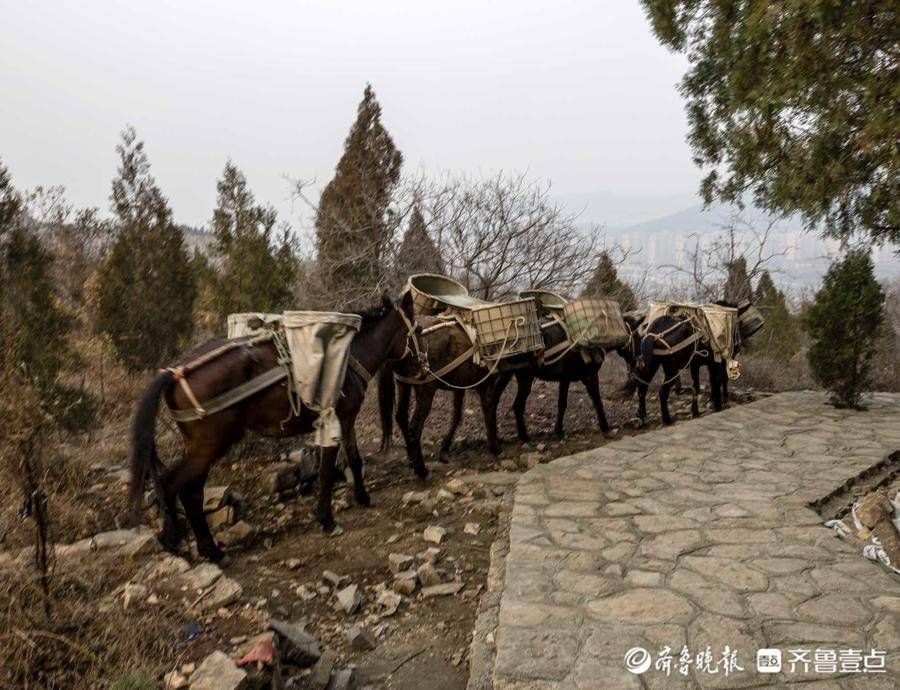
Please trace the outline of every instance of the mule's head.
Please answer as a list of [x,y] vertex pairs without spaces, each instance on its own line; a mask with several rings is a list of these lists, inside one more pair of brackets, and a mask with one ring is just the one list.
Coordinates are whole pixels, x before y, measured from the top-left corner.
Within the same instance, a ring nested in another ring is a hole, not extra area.
[[392,338],[388,353],[388,360],[395,361],[403,359],[410,351],[410,341],[418,327],[415,318],[412,292],[406,290],[396,303],[385,293],[382,297],[383,302],[391,306],[390,318],[395,321],[396,327],[392,329]]

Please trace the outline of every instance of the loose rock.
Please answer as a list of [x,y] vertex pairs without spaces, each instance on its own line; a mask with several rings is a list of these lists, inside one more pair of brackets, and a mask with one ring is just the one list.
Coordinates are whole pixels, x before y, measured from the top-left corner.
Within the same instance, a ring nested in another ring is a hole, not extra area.
[[214,585],[212,591],[203,598],[200,603],[200,609],[206,611],[213,610],[230,605],[239,599],[242,593],[242,586],[236,581],[227,577],[221,577]]
[[345,631],[344,636],[352,648],[359,650],[372,650],[376,648],[377,644],[375,637],[368,628],[361,626],[352,626]]
[[254,535],[254,528],[243,520],[236,523],[217,536],[219,541],[225,546],[232,546],[244,543]]
[[143,601],[147,598],[149,591],[147,587],[141,584],[129,583],[124,586],[123,593],[123,607],[126,611],[132,603],[139,603]]
[[427,561],[419,566],[416,571],[419,582],[425,587],[440,584],[442,580],[440,576],[432,563]]
[[438,526],[428,526],[423,533],[423,538],[427,541],[437,544],[441,544],[447,533],[445,528]]
[[426,598],[437,596],[453,595],[458,593],[463,587],[464,583],[457,581],[456,582],[452,582],[434,585],[429,587],[424,587],[421,592],[422,596]]
[[181,690],[188,687],[189,683],[187,677],[177,670],[173,670],[165,674],[163,679],[164,681],[164,686],[165,690]]
[[322,574],[322,581],[327,583],[336,588],[340,588],[349,583],[350,579],[349,576],[344,575],[340,575],[329,570],[325,570]]
[[310,667],[320,659],[321,653],[319,642],[316,638],[307,632],[302,624],[287,622],[272,618],[269,625],[278,634],[282,643],[283,657],[288,662],[304,668]]
[[481,527],[479,523],[466,523],[464,527],[464,533],[471,535],[477,535],[480,533]]
[[413,558],[407,554],[390,553],[388,557],[389,568],[391,573],[396,575],[398,573],[402,571],[409,570],[413,564]]
[[190,684],[191,690],[239,690],[247,676],[246,672],[236,666],[232,660],[226,654],[217,650],[208,656],[200,665],[192,675]]
[[357,611],[363,603],[363,597],[356,584],[352,584],[340,590],[336,594],[339,608],[349,615]]
[[401,501],[405,504],[416,504],[421,503],[429,498],[428,492],[417,492],[411,491],[404,494]]
[[401,572],[396,575],[392,586],[395,592],[408,595],[413,593],[416,588],[418,580],[417,571],[412,569]]
[[416,558],[420,563],[425,562],[436,563],[440,558],[442,551],[436,547],[430,547],[417,553]]
[[377,605],[381,607],[381,616],[391,616],[395,614],[402,602],[402,597],[400,594],[390,590],[385,589],[380,592],[376,601]]

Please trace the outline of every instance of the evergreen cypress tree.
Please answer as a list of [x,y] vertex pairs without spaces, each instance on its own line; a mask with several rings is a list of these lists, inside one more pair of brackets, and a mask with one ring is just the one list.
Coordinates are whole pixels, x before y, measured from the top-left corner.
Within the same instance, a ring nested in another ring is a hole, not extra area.
[[618,301],[623,312],[637,309],[637,302],[632,289],[618,278],[616,267],[608,253],[604,250],[599,256],[597,266],[591,278],[588,282],[582,294],[584,296],[610,297]]
[[753,295],[753,291],[747,270],[746,260],[742,255],[726,263],[726,267],[727,271],[727,275],[723,291],[723,299],[736,305],[746,299],[752,299]]
[[53,257],[43,244],[25,211],[22,198],[14,188],[7,170],[0,161],[0,356],[2,367],[7,375],[15,375],[24,385],[32,387],[39,397],[43,411],[56,415],[65,413],[62,407],[69,401],[68,391],[60,383],[59,378],[64,369],[75,358],[66,340],[73,321],[63,309],[53,281]]
[[763,331],[756,334],[747,344],[749,350],[762,351],[776,359],[788,360],[800,347],[798,322],[788,309],[784,293],[777,289],[768,271],[763,271],[758,282],[753,299],[754,305],[760,310],[766,321]]
[[816,296],[805,316],[805,325],[813,341],[807,356],[815,380],[832,393],[834,404],[843,407],[858,407],[862,393],[871,386],[870,363],[876,347],[876,341],[883,318],[884,293],[875,278],[873,265],[869,252],[865,250],[850,250],[844,257],[832,263]]
[[226,165],[221,179],[217,183],[218,201],[211,223],[215,241],[212,247],[214,262],[218,264],[218,270],[200,257],[195,257],[200,275],[200,295],[198,307],[213,330],[222,330],[228,313],[255,311],[280,311],[292,305],[292,288],[297,277],[298,263],[289,231],[278,233],[275,227],[278,218],[274,209],[257,205],[253,194],[240,170],[230,160]]
[[419,207],[415,206],[412,211],[407,229],[404,235],[398,254],[396,269],[397,276],[399,281],[405,281],[409,275],[417,273],[427,273],[444,274],[444,264],[439,250],[428,233],[424,218]]
[[358,108],[357,117],[346,140],[344,152],[337,166],[335,175],[322,192],[315,221],[317,257],[316,285],[321,292],[320,305],[332,308],[343,308],[379,292],[384,281],[386,249],[391,240],[392,231],[388,217],[392,194],[399,180],[402,157],[381,122],[381,110],[371,86],[367,85]]
[[134,129],[129,127],[122,134],[122,142],[117,146],[120,162],[117,178],[113,180],[111,200],[117,221],[117,234],[109,252],[97,270],[95,328],[110,337],[120,359],[133,371],[160,365],[175,355],[183,341],[193,329],[192,315],[195,292],[195,275],[181,229],[174,225],[168,203],[150,173],[150,166],[142,142],[138,141]]

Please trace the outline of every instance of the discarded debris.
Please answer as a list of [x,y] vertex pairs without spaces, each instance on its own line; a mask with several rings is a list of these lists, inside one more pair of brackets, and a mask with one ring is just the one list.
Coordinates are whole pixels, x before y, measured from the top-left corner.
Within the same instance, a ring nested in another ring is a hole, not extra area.
[[413,557],[405,554],[394,553],[390,553],[388,557],[389,570],[393,574],[410,569],[413,564]]
[[376,648],[377,644],[376,638],[369,629],[363,626],[353,625],[345,631],[344,636],[347,641],[353,649],[362,650],[372,650]]
[[217,650],[211,654],[205,659],[191,676],[190,683],[191,690],[239,690],[247,677],[246,672],[236,666],[232,659],[222,652]]
[[437,596],[454,595],[458,593],[464,586],[463,582],[456,581],[447,583],[439,584],[423,588],[421,591],[422,598],[428,598]]

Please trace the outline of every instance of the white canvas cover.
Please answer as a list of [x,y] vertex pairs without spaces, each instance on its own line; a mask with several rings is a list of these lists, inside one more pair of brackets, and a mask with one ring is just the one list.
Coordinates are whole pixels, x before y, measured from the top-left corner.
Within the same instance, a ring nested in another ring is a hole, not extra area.
[[283,326],[292,361],[292,372],[297,393],[304,405],[319,413],[314,442],[320,446],[335,446],[340,444],[342,437],[340,425],[335,409],[345,377],[351,343],[363,320],[358,315],[329,312],[288,311],[283,314]]
[[276,324],[281,321],[282,315],[278,314],[255,312],[249,313],[239,313],[229,314],[227,318],[227,337],[229,339],[256,335],[260,334],[264,329],[256,328],[252,328],[248,325],[251,320],[258,319],[265,324]]
[[737,315],[737,309],[713,304],[699,304],[656,301],[652,300],[646,321],[647,326],[660,316],[667,314],[677,315],[682,313],[692,319],[703,334],[703,338],[713,349],[713,355],[716,360],[730,362],[733,358],[736,341]]

